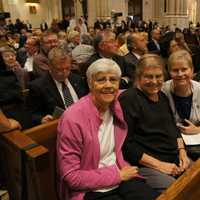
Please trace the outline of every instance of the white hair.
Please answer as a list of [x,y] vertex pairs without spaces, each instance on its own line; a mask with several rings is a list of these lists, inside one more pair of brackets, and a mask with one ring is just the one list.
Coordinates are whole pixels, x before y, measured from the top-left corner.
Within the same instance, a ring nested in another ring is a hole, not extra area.
[[116,74],[117,76],[121,77],[121,70],[119,66],[116,62],[111,59],[106,58],[103,58],[99,59],[92,63],[88,68],[86,74],[88,81],[91,80],[92,76],[100,72],[112,72]]

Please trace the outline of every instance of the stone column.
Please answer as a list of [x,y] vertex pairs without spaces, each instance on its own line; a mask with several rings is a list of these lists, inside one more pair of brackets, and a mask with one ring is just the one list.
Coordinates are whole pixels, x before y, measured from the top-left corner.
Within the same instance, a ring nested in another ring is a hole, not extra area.
[[60,17],[59,15],[63,13],[61,12],[60,14],[59,11],[59,1],[61,0],[52,0],[48,1],[49,4],[49,8],[47,9],[51,9],[50,12],[51,18],[50,16],[51,20],[54,19],[58,19],[59,21]]
[[181,1],[183,0],[178,0],[176,1],[175,2],[175,8],[176,8],[175,12],[177,15],[181,15],[182,14],[181,5]]
[[175,15],[175,11],[176,13],[175,8],[176,1],[180,1],[179,0],[173,1],[175,0],[168,0],[167,14],[170,15]]
[[[95,11],[96,9],[96,14],[98,18],[99,19],[100,19],[102,14],[101,9],[102,11],[101,6],[101,1],[100,0],[96,0],[96,4]],[[94,2],[95,0],[93,0]],[[89,12],[88,11],[88,13],[89,13]],[[92,0],[91,0],[91,1],[92,1]]]
[[105,0],[101,0],[101,18],[104,19],[105,19],[106,7],[105,2],[106,4]]
[[92,0],[88,0],[88,6],[87,4],[88,8],[87,6],[88,12],[88,26],[91,27],[89,26],[93,27],[94,23],[96,20],[97,15],[95,14],[97,14],[96,5],[96,1]]
[[[200,12],[198,11],[197,10],[196,22],[200,22]],[[197,8],[200,8],[200,0],[197,0]]]
[[[128,4],[128,1],[124,0],[110,0],[111,8],[110,6],[110,11],[111,13],[111,10],[114,10],[116,12],[121,12],[123,13],[123,17],[122,15],[121,19],[125,19],[128,13],[128,8],[126,11],[126,4]],[[110,16],[110,12],[109,14]]]
[[109,0],[105,0],[105,15],[107,19],[110,15],[110,9],[109,4]]
[[[96,0],[96,7],[97,18],[105,20],[106,19],[110,16],[111,8],[110,6],[113,6],[110,4],[110,0]],[[95,1],[95,0],[92,0],[94,1]]]
[[74,0],[74,6],[75,10],[74,8],[76,18],[80,18],[78,17],[83,16],[83,11],[82,6],[80,0]]
[[0,0],[0,12],[3,12],[4,11],[3,7],[3,3],[2,0]]
[[144,1],[143,2],[143,7],[142,5],[143,9],[143,20],[148,22],[148,20],[152,20],[154,18],[155,14],[154,9],[155,11],[156,6],[156,2],[157,4],[156,0],[152,1],[154,0],[146,0]]
[[97,7],[97,9],[100,9],[101,13],[100,12],[100,17],[105,20],[106,19],[110,16],[109,9],[110,11],[109,4],[109,0],[99,0],[100,7]]
[[187,6],[188,8],[187,1],[189,0],[167,0],[167,8],[166,13],[163,17],[163,19],[160,18],[160,22],[165,25],[170,25],[173,30],[175,27],[184,28],[188,27],[188,21]]
[[183,15],[187,15],[188,1],[186,0],[181,0],[181,1],[183,5],[182,13]]
[[189,21],[191,21],[195,24],[197,21],[197,17],[199,14],[199,4],[197,3],[200,3],[196,0],[188,0],[190,1],[186,3],[188,3],[188,7]]

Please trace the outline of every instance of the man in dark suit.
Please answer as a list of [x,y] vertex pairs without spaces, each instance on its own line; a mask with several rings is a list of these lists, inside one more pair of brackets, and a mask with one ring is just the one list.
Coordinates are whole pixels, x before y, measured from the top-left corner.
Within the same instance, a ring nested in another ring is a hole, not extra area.
[[[54,118],[53,114],[55,113],[56,106],[64,110],[69,106],[70,106],[68,100],[65,100],[70,98],[70,104],[75,102],[81,97],[88,93],[87,92],[85,85],[81,78],[77,75],[70,72],[71,68],[71,57],[61,48],[56,47],[50,51],[48,56],[50,64],[49,65],[49,72],[44,75],[38,79],[34,80],[30,85],[30,94],[27,101],[28,106],[32,114],[33,123],[34,125],[42,123],[46,123],[53,120]],[[66,87],[68,92],[68,97],[66,97]]]
[[143,35],[142,36],[140,32],[136,32],[138,33],[133,33],[128,36],[127,39],[127,47],[129,51],[129,53],[125,55],[126,64],[127,62],[129,67],[128,70],[129,70],[128,73],[132,75],[131,78],[131,79],[134,83],[135,76],[135,72],[136,66],[141,56],[147,53],[147,44],[146,40]]
[[155,53],[159,55],[160,55],[160,46],[159,42],[161,35],[160,30],[158,29],[154,29],[153,31],[152,29],[151,35],[151,39],[148,43],[147,45],[148,49],[151,53]]
[[88,61],[86,62],[84,66],[85,66],[83,70],[82,68],[81,70],[84,75],[90,65],[91,64],[95,61],[101,58],[109,58],[113,60],[119,65],[122,72],[122,77],[120,85],[121,90],[122,89],[127,88],[130,86],[129,83],[131,76],[128,72],[128,69],[129,67],[126,62],[123,56],[121,56],[117,55],[118,50],[118,46],[117,42],[115,38],[115,34],[111,31],[110,30],[106,30],[99,33],[98,34],[95,38],[94,41],[94,47],[96,51],[96,53],[90,57]]

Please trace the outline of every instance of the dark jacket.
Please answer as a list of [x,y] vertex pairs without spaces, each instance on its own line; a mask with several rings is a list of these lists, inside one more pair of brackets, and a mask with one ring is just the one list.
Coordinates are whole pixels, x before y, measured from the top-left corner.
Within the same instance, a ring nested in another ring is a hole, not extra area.
[[24,102],[24,98],[22,94],[22,89],[18,80],[14,72],[5,70],[6,69],[0,69],[0,106],[2,110],[7,117],[17,119],[15,120],[19,121],[22,126],[23,129],[31,127],[31,117],[30,113],[26,109]]
[[135,80],[135,72],[138,61],[139,61],[137,57],[131,52],[129,52],[129,53],[125,55],[125,60],[129,67],[128,68],[128,72],[131,76],[131,79],[133,83]]
[[[160,49],[158,48],[153,40],[150,40],[147,45],[148,50],[152,53],[154,53],[160,55]],[[159,48],[160,46],[158,42]]]
[[128,125],[128,134],[126,140],[124,144],[123,151],[125,158],[130,164],[134,165],[138,165],[144,153],[154,157],[162,161],[179,164],[178,152],[177,139],[181,137],[180,133],[176,125],[167,97],[161,91],[159,94],[159,101],[155,102],[151,101],[142,91],[136,88],[130,88],[122,93],[119,98],[120,104],[121,104],[125,119]]
[[[52,77],[49,73],[46,73],[45,75],[35,80],[31,83],[30,84],[29,88],[30,88],[29,94],[27,102],[27,105],[29,109],[32,114],[33,124],[40,124],[42,118],[48,114],[52,115],[56,106],[61,107],[59,108],[65,109],[65,106],[61,96],[54,81]],[[77,75],[71,73],[68,79],[76,93],[79,98],[87,94],[87,90],[84,83],[81,78]]]
[[26,61],[28,57],[28,54],[25,48],[23,47],[21,48],[17,51],[16,58],[22,67],[24,67]]
[[[130,64],[128,64],[123,56],[115,55],[111,58],[119,65],[119,66],[121,70],[122,74],[122,77],[128,77],[129,79],[130,80],[132,79],[132,70],[129,69],[132,67],[128,65]],[[95,54],[91,56],[87,62],[85,63],[84,68],[84,69],[80,70],[84,73],[82,74],[86,74],[86,72],[89,66],[95,61],[101,58],[103,58],[97,53],[95,53]],[[121,90],[122,89],[126,89],[126,88],[130,87],[130,81],[129,82],[125,82],[122,78],[120,85]]]

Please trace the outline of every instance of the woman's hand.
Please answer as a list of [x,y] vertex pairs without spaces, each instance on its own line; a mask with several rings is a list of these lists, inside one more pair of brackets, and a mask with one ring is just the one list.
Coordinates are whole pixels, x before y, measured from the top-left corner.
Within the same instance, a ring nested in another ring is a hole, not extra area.
[[147,167],[155,169],[163,173],[175,176],[181,174],[181,169],[174,163],[165,162],[155,158],[145,153],[142,156],[142,157],[140,161],[140,165],[141,164]]
[[182,172],[189,168],[191,160],[190,162],[190,159],[188,157],[185,149],[179,149],[179,166]]
[[122,181],[127,181],[133,178],[133,177],[137,175],[138,171],[138,167],[132,166],[125,166],[127,167],[123,167],[120,171],[120,176]]
[[177,126],[183,134],[195,134],[200,133],[200,127],[195,125],[190,121],[186,119],[183,120],[189,125],[185,126],[179,123],[177,123]]
[[21,129],[22,128],[19,122],[13,119],[9,118],[10,126],[11,131],[13,129]]
[[179,168],[175,163],[171,163],[160,161],[160,162],[157,169],[162,172],[166,174],[168,174],[174,176],[181,174],[182,170],[181,172],[180,166]]
[[43,117],[41,121],[42,124],[44,124],[54,120],[54,119],[52,115],[47,115]]

